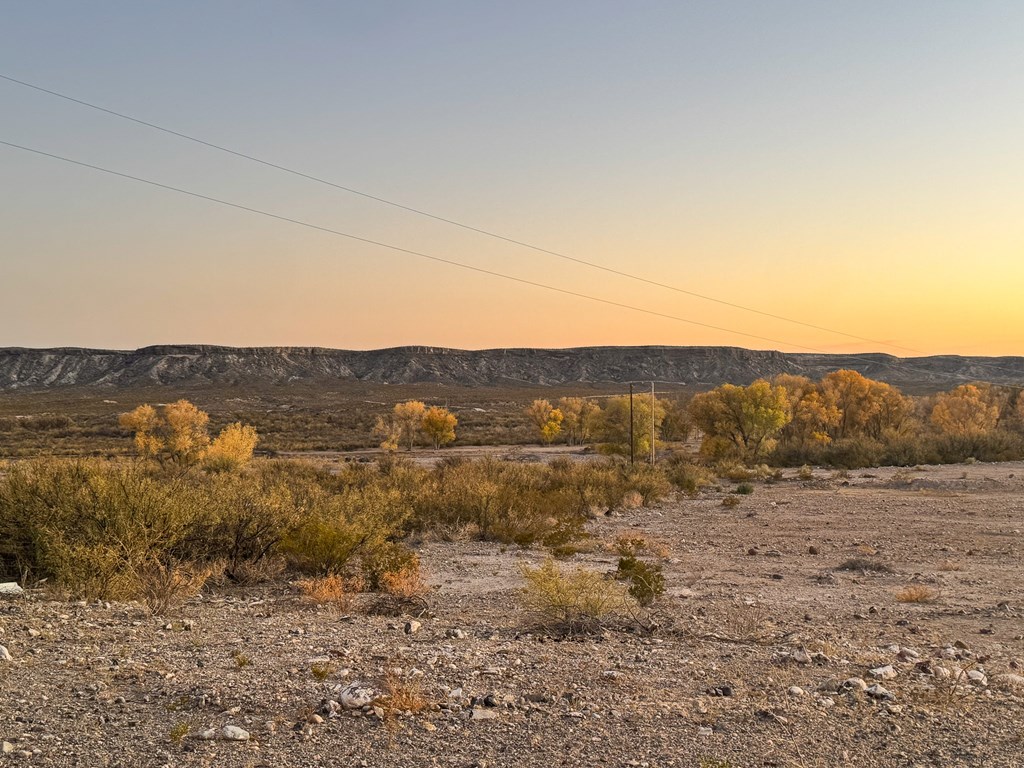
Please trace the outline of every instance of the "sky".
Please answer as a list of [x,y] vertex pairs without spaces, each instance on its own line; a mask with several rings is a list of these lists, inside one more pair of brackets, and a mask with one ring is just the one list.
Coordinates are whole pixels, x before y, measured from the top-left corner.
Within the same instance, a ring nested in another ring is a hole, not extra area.
[[1017,2],[563,1],[467,2],[64,2],[0,0],[0,73],[391,201],[603,267],[588,266],[437,221],[230,155],[0,79],[0,140],[523,281],[518,282],[231,207],[0,145],[0,346],[129,348],[168,343],[373,348],[416,344],[468,348],[641,344],[724,345],[795,351],[1024,355],[1024,4]]

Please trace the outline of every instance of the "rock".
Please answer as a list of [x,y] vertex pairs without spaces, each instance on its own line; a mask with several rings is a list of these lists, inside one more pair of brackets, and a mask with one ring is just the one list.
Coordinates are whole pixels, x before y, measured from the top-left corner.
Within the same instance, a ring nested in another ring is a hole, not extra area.
[[405,634],[409,635],[414,634],[420,630],[422,626],[421,622],[415,620],[411,620],[406,622],[404,626],[404,630]]
[[790,696],[797,697],[802,697],[806,695],[806,693],[803,688],[794,685],[788,688],[787,692]]
[[347,709],[358,709],[371,704],[375,700],[380,697],[380,692],[371,686],[358,681],[354,681],[338,690],[338,702]]
[[709,737],[713,735],[713,728],[705,726],[698,727],[698,735],[704,737]]
[[9,596],[20,596],[24,595],[24,591],[20,585],[15,582],[2,582],[0,585],[0,595]]
[[897,673],[891,664],[876,668],[871,669],[869,673],[873,678],[883,680],[889,680],[897,677]]
[[821,552],[820,551],[818,547],[812,545],[808,547],[808,554],[811,555],[817,555]]
[[446,632],[446,637],[454,639],[466,639],[468,635],[464,630],[460,629],[451,629]]
[[729,685],[723,685],[710,688],[706,690],[707,695],[715,697],[732,697],[734,693],[733,687]]
[[200,731],[195,734],[195,738],[198,740],[208,741],[215,740],[218,734],[216,730],[212,728],[208,728]]
[[969,647],[965,641],[957,639],[953,644],[953,647],[958,649],[965,650],[969,650]]
[[1019,691],[1024,691],[1024,676],[1011,673],[1005,673],[992,676],[991,683],[992,687],[1004,690]]
[[988,680],[986,675],[981,670],[971,670],[967,672],[967,677],[970,683],[982,687],[988,686]]
[[867,683],[862,679],[858,677],[847,678],[841,685],[840,688],[847,691],[866,691],[868,687]]
[[866,689],[866,694],[872,698],[884,701],[891,701],[895,699],[895,695],[879,684],[874,684]]
[[491,709],[478,709],[471,709],[470,718],[472,720],[492,720],[497,718],[497,714]]
[[811,656],[804,647],[800,647],[792,652],[791,657],[797,664],[809,664],[811,661]]
[[251,738],[249,732],[237,726],[231,725],[226,725],[221,731],[221,738],[228,741],[247,741]]
[[15,746],[11,743],[3,740],[2,745],[2,754],[9,754],[15,751]]
[[0,644],[0,661],[12,661],[12,657],[10,653],[6,647]]
[[818,700],[819,705],[824,708],[830,708],[835,706],[835,700],[830,697],[824,697]]

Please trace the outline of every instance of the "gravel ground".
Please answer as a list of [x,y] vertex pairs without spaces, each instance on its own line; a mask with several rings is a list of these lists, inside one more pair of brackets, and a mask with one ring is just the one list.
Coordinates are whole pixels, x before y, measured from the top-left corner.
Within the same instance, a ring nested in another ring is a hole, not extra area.
[[[572,559],[596,569],[614,570],[615,556],[606,545],[625,529],[665,544],[667,591],[654,617],[660,626],[652,635],[625,627],[582,639],[560,640],[542,632],[518,604],[519,569],[544,555],[477,542],[425,543],[420,552],[434,590],[418,631],[406,633],[405,619],[310,606],[286,583],[213,590],[169,617],[153,618],[137,605],[60,602],[41,594],[0,600],[0,640],[12,658],[0,661],[0,765],[77,766],[434,766],[603,765],[612,766],[1024,766],[1024,579],[1020,578],[1024,521],[1024,463],[961,466],[855,471],[844,477],[818,469],[813,478],[759,485],[734,508],[723,507],[721,492],[593,521],[594,550]],[[380,688],[388,676],[420,688],[430,707],[417,715],[343,707],[355,681]],[[925,585],[938,595],[932,603],[899,603],[895,593],[909,585]],[[838,569],[855,557],[888,564],[892,573]]]

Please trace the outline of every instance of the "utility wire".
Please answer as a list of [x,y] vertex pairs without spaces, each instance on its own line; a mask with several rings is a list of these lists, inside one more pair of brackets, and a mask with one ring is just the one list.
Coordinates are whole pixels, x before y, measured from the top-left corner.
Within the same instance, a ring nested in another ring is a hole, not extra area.
[[726,328],[612,300],[594,296],[534,281],[445,258],[359,236],[349,233],[180,188],[51,153],[6,141],[0,139],[0,145],[31,153],[181,194],[335,235],[371,245],[449,265],[543,289],[680,322],[778,344],[794,346],[808,351],[829,354],[821,350],[794,344],[780,340]]
[[869,338],[787,317],[707,295],[549,249],[407,205],[340,184],[190,135],[168,128],[6,75],[0,74],[0,79],[123,119],[180,138],[299,177],[411,213],[541,253],[639,282],[773,319],[878,345],[920,354],[919,350]]
[[[819,354],[835,355],[824,350],[714,325],[654,310],[546,284],[383,242],[267,211],[151,180],[0,139],[0,145],[158,188],[322,232],[397,252],[542,289],[636,312],[732,334],[792,347]],[[943,376],[961,381],[971,381],[976,379],[959,374],[949,374],[939,371],[931,371],[904,365],[904,369],[936,376]],[[874,364],[879,361],[857,355],[842,355],[848,359]]]

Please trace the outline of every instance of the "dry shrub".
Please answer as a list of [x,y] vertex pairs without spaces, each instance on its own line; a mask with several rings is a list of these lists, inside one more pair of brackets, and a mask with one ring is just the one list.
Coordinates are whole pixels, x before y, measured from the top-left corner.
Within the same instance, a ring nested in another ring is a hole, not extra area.
[[406,599],[422,598],[430,591],[422,575],[418,559],[394,571],[387,571],[381,574],[380,580],[382,591],[391,596]]
[[723,498],[722,502],[722,506],[729,508],[734,508],[740,505],[741,501],[739,497],[734,495],[730,495]]
[[679,490],[691,496],[697,494],[706,487],[715,485],[715,474],[705,467],[694,463],[685,454],[677,453],[670,457],[666,463],[665,472],[668,481]]
[[665,542],[658,540],[643,532],[623,531],[618,534],[614,543],[614,550],[621,556],[637,555],[647,552],[661,559],[668,559],[671,553],[669,547]]
[[346,612],[351,608],[355,594],[361,591],[362,585],[361,581],[356,579],[347,579],[337,574],[330,574],[323,577],[318,577],[299,580],[296,584],[307,601],[321,605],[330,605]]
[[939,571],[954,572],[963,571],[963,564],[959,562],[947,559],[940,563],[938,567]]
[[431,705],[424,694],[422,682],[420,678],[407,677],[390,670],[385,676],[383,688],[384,694],[374,703],[382,708],[386,715],[409,714],[418,714],[429,709]]
[[186,601],[200,592],[211,574],[210,567],[193,564],[183,564],[152,562],[136,570],[137,587],[140,597],[152,615],[163,615],[180,606]]
[[760,640],[764,637],[766,628],[770,623],[768,611],[760,605],[733,604],[727,608],[721,622],[725,635],[731,639],[752,642]]
[[568,634],[593,633],[603,628],[608,620],[629,611],[633,604],[625,586],[596,572],[579,568],[569,571],[562,571],[553,560],[549,559],[536,568],[524,567],[523,574],[526,584],[522,593],[525,606],[534,612],[542,626],[552,631]]
[[628,490],[623,496],[621,504],[621,507],[628,510],[640,508],[643,504],[643,496],[637,490]]
[[913,584],[905,587],[896,593],[896,600],[903,603],[931,603],[936,601],[939,596],[939,591],[926,585],[920,584]]
[[310,671],[313,677],[319,682],[323,682],[333,674],[334,674],[337,669],[336,665],[329,662],[313,662],[310,666]]

